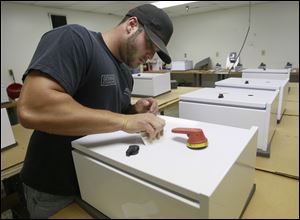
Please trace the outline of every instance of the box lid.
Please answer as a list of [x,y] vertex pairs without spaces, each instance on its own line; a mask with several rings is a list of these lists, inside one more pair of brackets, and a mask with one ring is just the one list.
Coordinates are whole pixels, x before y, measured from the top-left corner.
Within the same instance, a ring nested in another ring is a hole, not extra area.
[[143,79],[147,79],[145,80],[150,79],[148,80],[152,79],[156,77],[161,77],[159,76],[166,74],[170,74],[168,73],[134,73],[136,74],[132,74],[132,78],[133,76],[134,80]]
[[225,86],[229,87],[246,88],[257,89],[274,90],[280,90],[282,86],[283,87],[288,83],[288,79],[284,80],[263,79],[257,78],[238,78],[232,77],[219,81],[215,82],[215,85],[218,86]]
[[289,74],[290,70],[291,69],[264,69],[266,70],[262,69],[245,69],[241,72],[248,73],[265,73],[280,74]]
[[262,109],[266,109],[267,105],[272,103],[278,94],[278,90],[274,91],[261,90],[245,89],[237,88],[219,87],[214,88],[204,88],[185,94],[180,96],[180,101],[185,101],[201,103],[213,104],[229,106],[248,108]]
[[[257,132],[257,127],[246,129],[200,122],[192,120],[182,119],[164,116],[159,116],[166,121],[163,137],[149,145],[144,145],[139,134],[130,134],[120,131],[110,133],[90,135],[76,140],[72,142],[72,146],[76,149],[94,158],[136,177],[168,190],[199,201],[200,196],[208,196],[212,194],[227,173],[234,164],[239,166],[245,166],[245,164],[235,164],[238,158],[250,140]],[[184,127],[201,128],[208,140],[208,147],[200,150],[193,150],[186,147],[186,142],[187,138],[186,134],[176,134],[171,132],[171,128]],[[126,156],[126,151],[131,144],[138,144],[140,147],[139,153],[132,156]],[[251,163],[246,165],[251,167]]]

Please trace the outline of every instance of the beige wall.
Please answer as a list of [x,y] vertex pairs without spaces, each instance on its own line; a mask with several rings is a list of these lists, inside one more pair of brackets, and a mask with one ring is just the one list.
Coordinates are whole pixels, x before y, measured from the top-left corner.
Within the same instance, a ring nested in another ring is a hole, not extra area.
[[[174,37],[172,38],[168,47],[173,60],[180,60],[184,59],[184,53],[187,53],[187,58],[197,62],[206,57],[210,57],[213,63],[219,62],[224,68],[226,63],[226,58],[230,52],[239,52],[245,37],[248,27],[248,7],[241,7],[227,10],[218,11],[181,17],[173,19],[174,27]],[[246,42],[241,54],[241,63],[248,68],[257,68],[260,62],[266,63],[268,68],[283,68],[287,61],[291,62],[294,67],[299,67],[299,2],[280,1],[278,2],[272,2],[253,5],[251,12],[251,22],[250,31]],[[262,50],[265,50],[265,56],[262,55]],[[216,55],[217,51],[219,54],[218,58]]]
[[51,8],[33,6],[29,6],[22,4],[17,4],[6,2],[1,2],[1,84],[6,86],[12,83],[12,78],[9,76],[8,69],[13,69],[16,81],[21,82],[22,75],[28,66],[38,43],[42,35],[46,32],[52,29],[52,25],[48,16],[48,13],[63,15],[67,16],[67,24],[80,24],[88,28],[88,29],[101,32],[109,29],[117,25],[120,21],[122,17],[81,12],[77,11],[63,10]]
[[[40,7],[30,6],[7,2],[1,2],[1,83],[6,86],[12,82],[12,78],[8,75],[8,69],[13,69],[15,76],[17,82],[21,82],[22,75],[26,69],[30,61],[42,34],[51,29],[52,29],[48,13],[66,15],[68,24],[77,23],[86,26],[88,29],[96,31],[105,31],[117,25],[121,18],[116,16]],[[184,53],[187,53],[187,59],[191,59],[195,63],[204,58],[209,56],[214,64],[218,61],[224,68],[226,59],[229,52],[239,51],[242,45],[248,26],[248,7],[241,7],[232,9],[172,18],[174,25],[174,33],[168,47],[173,60],[180,60],[184,59]],[[273,2],[253,5],[251,15],[251,26],[249,35],[241,55],[241,63],[248,68],[256,68],[260,62],[266,63],[268,68],[283,68],[287,61],[291,62],[294,67],[299,67],[299,1],[275,1]],[[262,55],[262,50],[266,52]]]

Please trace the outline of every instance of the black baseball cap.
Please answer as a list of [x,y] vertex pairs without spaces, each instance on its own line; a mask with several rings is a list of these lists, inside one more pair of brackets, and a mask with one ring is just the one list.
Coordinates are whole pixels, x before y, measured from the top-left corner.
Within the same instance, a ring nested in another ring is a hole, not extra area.
[[157,52],[160,58],[167,64],[171,63],[171,57],[170,57],[166,47],[172,35],[173,31],[173,25],[168,15],[162,10],[153,5],[149,4],[144,4],[130,10],[126,15],[132,17],[137,17],[138,21],[144,26],[145,31],[152,42],[159,48],[159,52]]

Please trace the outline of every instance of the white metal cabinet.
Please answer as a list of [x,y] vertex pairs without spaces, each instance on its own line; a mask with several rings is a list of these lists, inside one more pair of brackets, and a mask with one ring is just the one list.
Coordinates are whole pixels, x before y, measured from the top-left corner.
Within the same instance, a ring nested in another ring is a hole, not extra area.
[[17,143],[16,142],[11,125],[9,119],[6,108],[1,108],[1,149],[3,149],[5,148],[13,145]]
[[[184,118],[225,125],[244,128],[249,128],[254,125],[259,127],[257,151],[258,155],[269,157],[270,155],[270,143],[276,128],[277,120],[278,96],[279,90],[273,91],[256,90],[219,87],[221,88],[204,88],[180,96],[179,107],[179,117]],[[219,96],[223,96],[223,98],[219,98]]]
[[236,78],[232,77],[216,82],[215,81],[216,88],[221,87],[243,88],[250,89],[265,90],[274,91],[279,90],[279,98],[277,114],[277,122],[280,122],[286,107],[287,98],[288,94],[288,84],[289,80],[288,79],[280,80],[268,79],[246,78]]
[[276,79],[283,80],[288,79],[289,81],[291,68],[288,69],[246,69],[242,71],[242,78],[255,78],[272,79]]
[[188,70],[193,69],[193,61],[191,60],[180,60],[176,61],[172,61],[171,66],[172,70]]
[[[82,199],[106,215],[111,218],[238,218],[255,189],[254,179],[258,128],[254,126],[248,129],[237,128],[183,119],[161,116],[166,122],[165,132],[161,139],[150,145],[144,145],[139,134],[129,134],[120,131],[111,133],[90,135],[72,142],[73,149],[73,156]],[[173,127],[195,127],[202,128],[208,140],[208,147],[200,150],[193,150],[186,147],[187,136],[183,134],[175,134],[170,132]],[[130,144],[138,144],[140,148],[138,155],[127,157],[125,153]]]
[[132,91],[132,95],[141,96],[149,96],[154,97],[170,91],[171,91],[171,88],[170,73],[135,73],[137,74],[132,74],[134,81],[133,89]]

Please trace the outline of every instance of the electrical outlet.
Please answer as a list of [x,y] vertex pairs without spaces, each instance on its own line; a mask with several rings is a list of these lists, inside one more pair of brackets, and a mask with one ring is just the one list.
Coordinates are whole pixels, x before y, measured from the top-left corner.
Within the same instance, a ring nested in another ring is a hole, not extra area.
[[261,50],[261,55],[264,56],[265,56],[266,52],[266,50],[264,49]]
[[216,52],[216,57],[219,57],[219,52]]
[[184,53],[184,58],[187,58],[187,53]]

